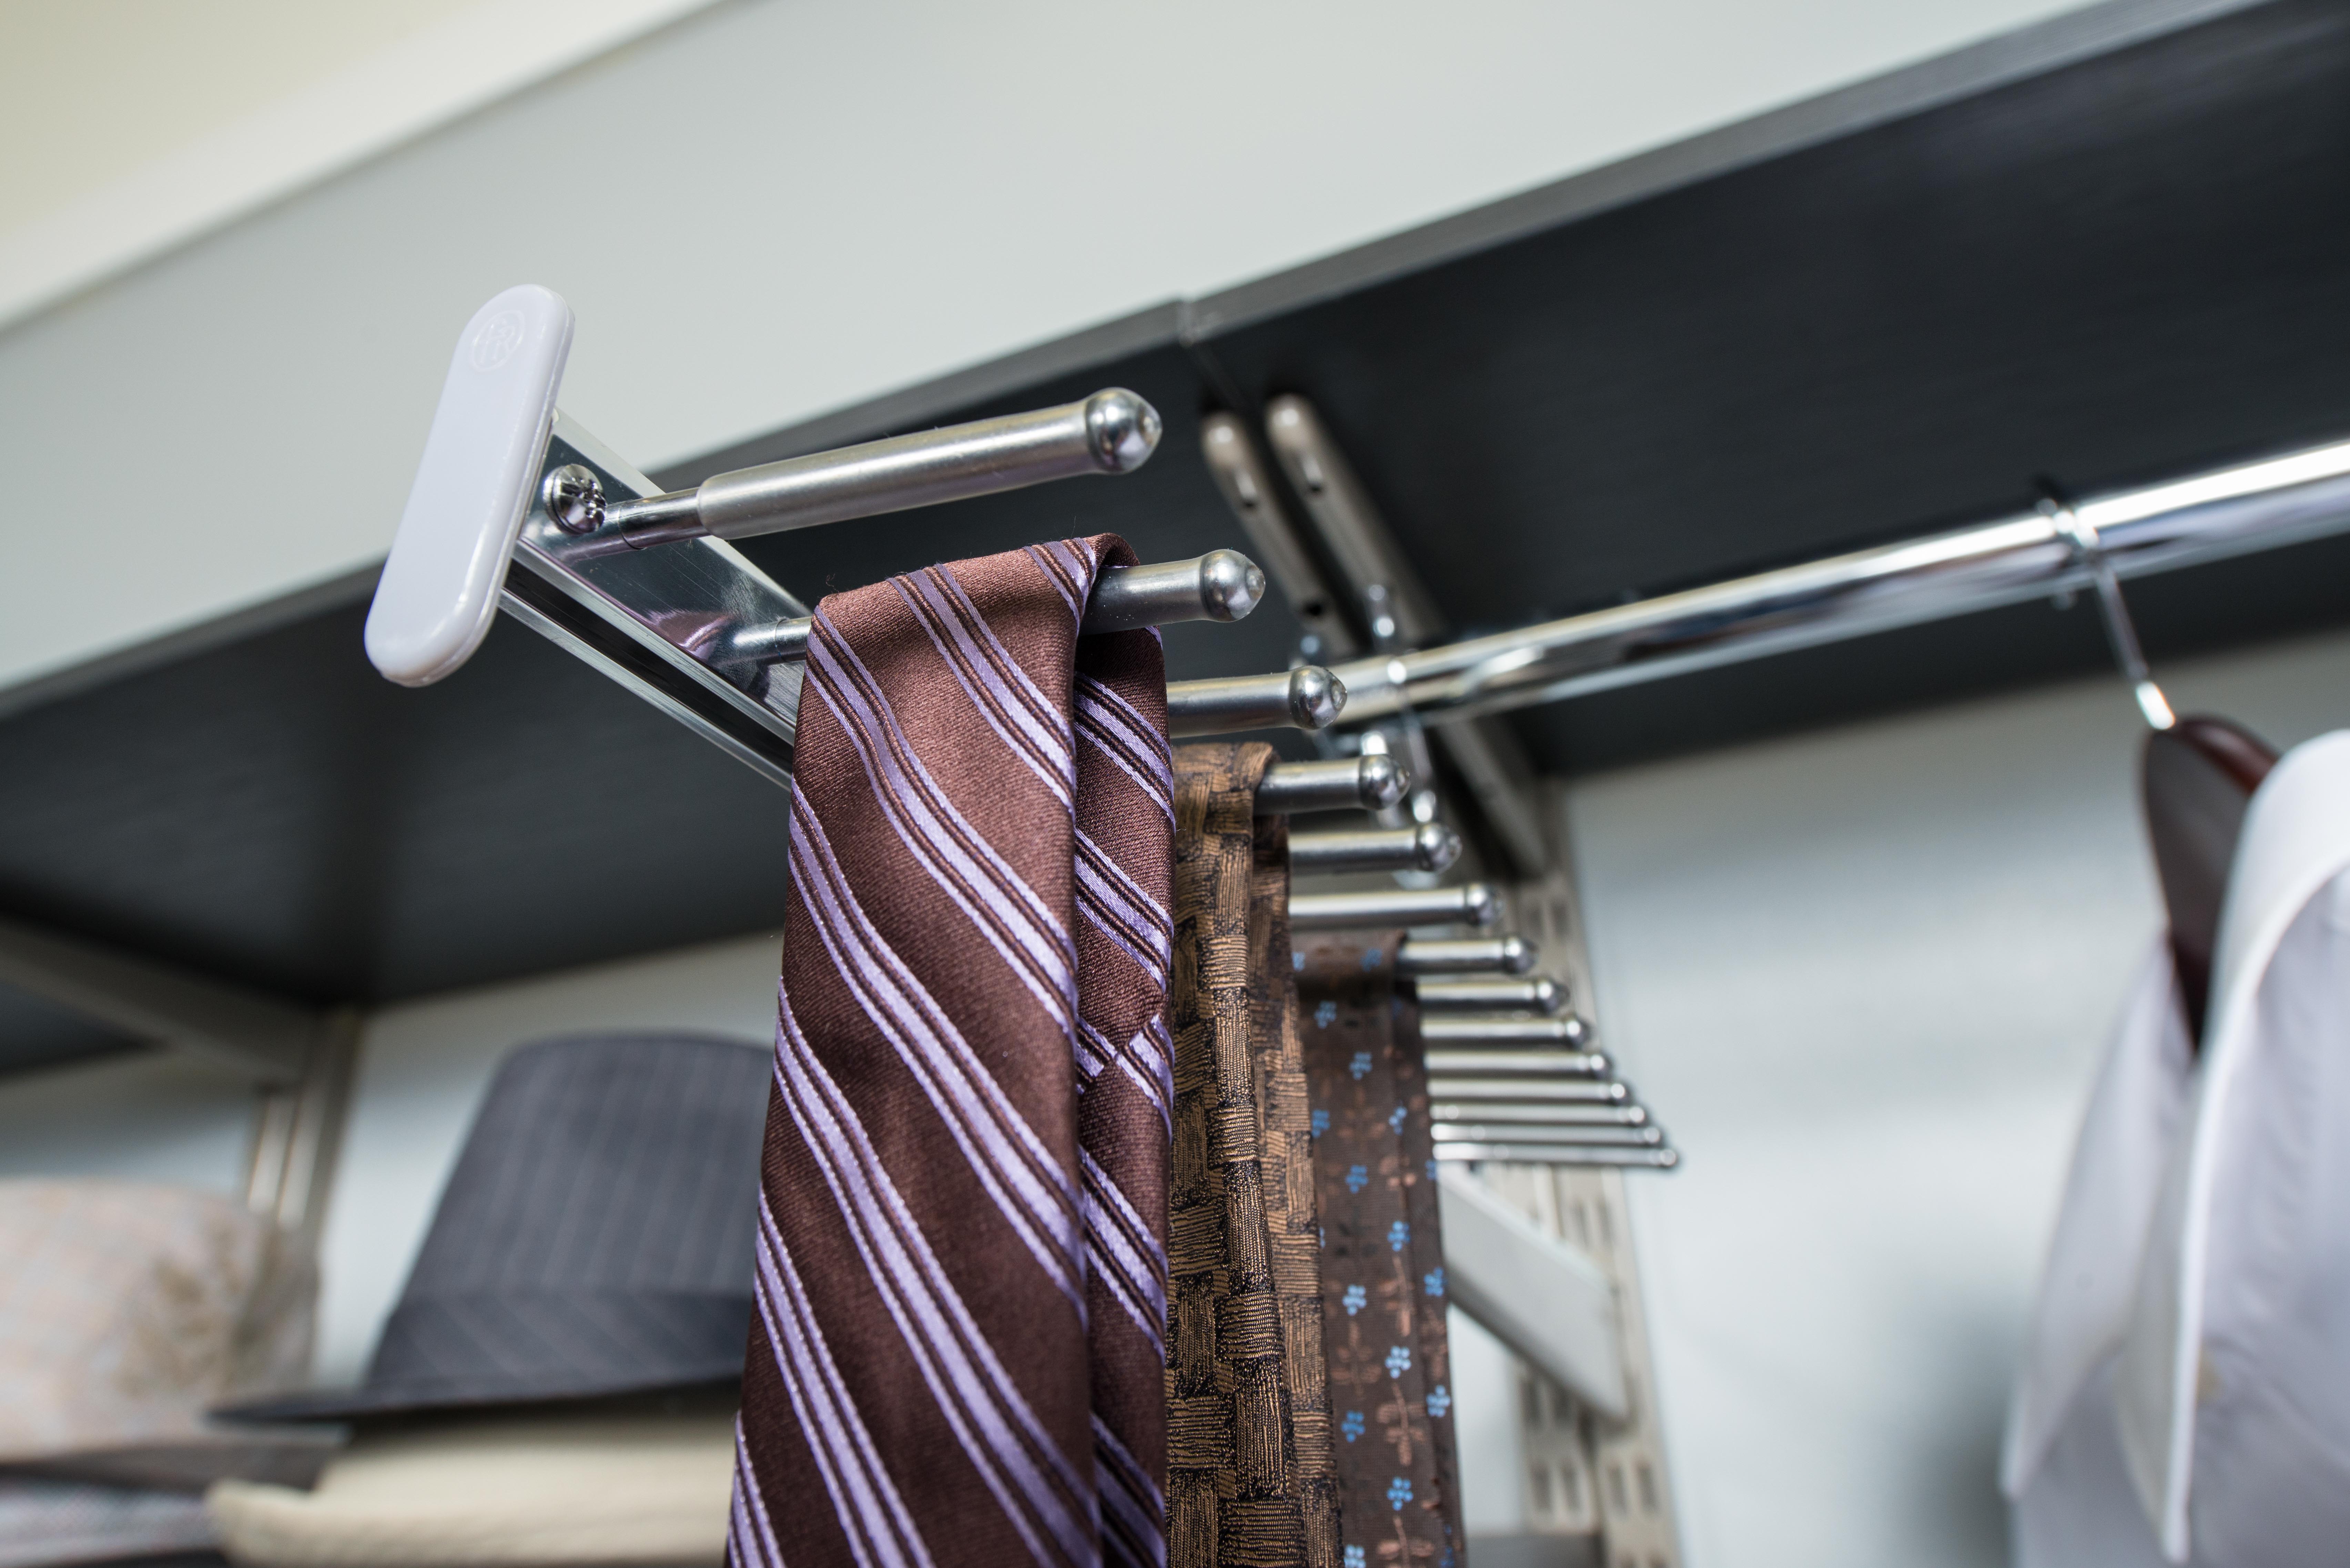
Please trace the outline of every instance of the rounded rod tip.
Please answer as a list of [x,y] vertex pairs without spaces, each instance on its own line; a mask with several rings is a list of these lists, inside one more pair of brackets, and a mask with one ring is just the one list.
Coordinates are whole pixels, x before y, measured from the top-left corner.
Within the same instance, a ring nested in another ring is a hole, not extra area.
[[1155,452],[1164,429],[1156,409],[1139,395],[1123,388],[1109,388],[1093,394],[1085,403],[1085,419],[1089,445],[1097,467],[1104,472],[1127,473],[1140,468]]
[[1325,730],[1336,720],[1345,706],[1347,692],[1345,686],[1326,668],[1308,665],[1294,670],[1289,680],[1289,706],[1295,726],[1308,731]]
[[1262,569],[1240,552],[1221,548],[1200,557],[1200,602],[1209,620],[1232,623],[1246,618],[1263,598],[1267,581]]
[[1458,859],[1462,848],[1462,840],[1455,830],[1443,824],[1420,824],[1413,833],[1417,869],[1430,873],[1445,871]]
[[1357,763],[1357,782],[1358,800],[1364,808],[1376,811],[1389,808],[1400,803],[1409,787],[1409,775],[1400,763],[1390,754],[1372,753],[1361,757]]
[[1219,550],[1188,560],[1104,568],[1096,576],[1079,628],[1086,634],[1101,634],[1188,621],[1234,622],[1246,617],[1263,598],[1265,581],[1263,572],[1244,556],[1231,550]]
[[1312,666],[1263,676],[1170,682],[1167,688],[1170,731],[1177,738],[1240,732],[1252,730],[1285,727],[1313,730],[1326,727],[1336,716],[1344,702],[1344,689],[1326,669]]

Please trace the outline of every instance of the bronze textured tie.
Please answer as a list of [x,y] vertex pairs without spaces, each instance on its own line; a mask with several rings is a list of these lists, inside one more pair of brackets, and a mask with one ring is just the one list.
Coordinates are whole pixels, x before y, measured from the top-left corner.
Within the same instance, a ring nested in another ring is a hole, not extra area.
[[1298,948],[1300,1026],[1313,1104],[1315,1171],[1326,1243],[1322,1257],[1324,1320],[1347,1562],[1361,1563],[1451,1568],[1460,1562],[1461,1537],[1445,1316],[1446,1297],[1424,1063],[1416,1006],[1393,982],[1398,934],[1312,938]]
[[1169,1559],[1178,1568],[1295,1564],[1337,1568],[1340,1557],[1325,1368],[1310,1120],[1297,1038],[1287,916],[1286,820],[1253,815],[1253,793],[1273,753],[1262,744],[1207,744],[1176,752],[1175,945],[1168,1012],[1174,1040],[1176,1106],[1169,1236],[1170,1315],[1166,1378],[1169,1421]]
[[1165,1224],[1172,1089],[1165,1021],[1172,815],[1160,645],[1150,630],[1077,639],[1077,623],[1097,569],[1135,560],[1115,535],[1098,535],[933,568],[827,598],[816,613],[800,712],[776,1057],[766,1126],[755,1314],[746,1364],[730,1550],[737,1565],[1163,1563]]

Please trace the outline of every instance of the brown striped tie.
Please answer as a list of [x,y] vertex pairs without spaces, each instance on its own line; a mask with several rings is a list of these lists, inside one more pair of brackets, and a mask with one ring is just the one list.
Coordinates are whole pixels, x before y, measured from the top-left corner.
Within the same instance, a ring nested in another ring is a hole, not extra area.
[[738,1565],[1163,1563],[1165,1227],[1171,1091],[1165,1011],[1171,811],[1162,658],[1155,631],[1076,638],[1096,571],[1135,560],[1122,540],[1102,535],[926,570],[825,599],[809,646],[791,816],[791,883],[764,1168],[756,1313],[747,1356],[730,1552]]

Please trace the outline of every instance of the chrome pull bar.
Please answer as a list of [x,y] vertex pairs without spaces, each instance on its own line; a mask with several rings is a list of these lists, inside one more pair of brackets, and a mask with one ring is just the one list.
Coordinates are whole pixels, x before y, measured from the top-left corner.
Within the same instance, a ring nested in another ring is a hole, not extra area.
[[[1105,569],[1098,575],[1078,629],[1085,636],[1188,621],[1233,622],[1245,618],[1263,598],[1264,576],[1247,557],[1232,550],[1219,550],[1186,561]],[[711,661],[717,665],[768,664],[804,658],[813,625],[812,616],[739,628],[728,633],[713,650]]]
[[1516,936],[1500,938],[1406,940],[1398,950],[1398,974],[1409,978],[1495,971],[1515,976],[1530,972],[1537,958],[1534,945]]
[[740,539],[956,501],[1074,476],[1129,473],[1149,460],[1162,431],[1160,418],[1145,399],[1115,387],[1076,402],[882,440],[714,475],[694,489],[579,507],[581,526],[570,529],[640,548],[701,536]]
[[1572,1015],[1555,1018],[1529,1018],[1507,1016],[1451,1015],[1439,1013],[1422,1017],[1421,1034],[1427,1044],[1540,1046],[1582,1045],[1590,1033],[1582,1020]]
[[1167,689],[1170,734],[1179,738],[1230,733],[1269,728],[1325,729],[1336,719],[1346,701],[1346,690],[1327,670],[1316,666],[1305,666],[1276,675],[1170,682]]
[[1373,753],[1332,761],[1303,763],[1275,762],[1263,774],[1255,795],[1255,811],[1258,815],[1276,815],[1330,810],[1383,810],[1399,803],[1409,787],[1409,774],[1391,755]]
[[[1455,888],[1433,889],[1383,889],[1376,891],[1292,896],[1289,916],[1293,930],[1318,930],[1454,924],[1485,927],[1493,924],[1501,915],[1500,898],[1487,884],[1472,883]],[[1524,958],[1515,973],[1532,966],[1532,948],[1524,948]],[[1403,953],[1430,944],[1406,942]],[[1492,962],[1471,967],[1495,967]]]
[[1552,1015],[1565,1004],[1565,989],[1546,976],[1523,979],[1422,980],[1416,987],[1417,999],[1422,1010],[1481,1010],[1499,1012],[1516,1010]]
[[1441,872],[1449,867],[1461,853],[1461,839],[1453,829],[1438,824],[1424,824],[1407,828],[1295,834],[1288,838],[1292,872],[1386,871]]

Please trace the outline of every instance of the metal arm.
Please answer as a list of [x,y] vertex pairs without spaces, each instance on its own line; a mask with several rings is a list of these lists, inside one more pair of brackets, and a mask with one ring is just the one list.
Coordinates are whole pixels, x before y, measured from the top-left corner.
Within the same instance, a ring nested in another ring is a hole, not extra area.
[[1266,728],[1325,729],[1336,720],[1347,701],[1347,690],[1327,670],[1308,665],[1277,675],[1173,682],[1167,687],[1170,733],[1179,738],[1236,732]]
[[[1263,597],[1264,576],[1244,555],[1221,549],[1186,561],[1104,569],[1097,577],[1079,627],[1080,634],[1095,635],[1189,621],[1232,622],[1245,618]],[[814,618],[804,617],[739,628],[729,634],[712,660],[719,663],[763,665],[804,658]]]
[[1473,1076],[1503,1079],[1609,1078],[1613,1065],[1609,1058],[1600,1052],[1566,1049],[1452,1047],[1430,1045],[1426,1052],[1427,1069],[1430,1076]]
[[[1345,929],[1450,924],[1490,926],[1500,918],[1500,901],[1492,888],[1482,882],[1455,888],[1430,889],[1384,889],[1368,892],[1294,896],[1290,902],[1291,925],[1294,930]],[[1531,966],[1531,949],[1525,949],[1527,956],[1521,969]],[[1406,952],[1419,944],[1406,943]]]
[[1310,763],[1276,762],[1269,766],[1260,779],[1254,803],[1257,815],[1276,815],[1333,810],[1379,810],[1397,805],[1409,786],[1409,776],[1398,760],[1385,754],[1367,754],[1357,757]]
[[[808,608],[725,540],[981,495],[1086,473],[1129,473],[1148,460],[1161,433],[1158,414],[1138,395],[1113,388],[1075,403],[872,442],[712,477],[691,491],[665,493],[556,409],[573,328],[570,308],[548,289],[525,285],[489,300],[461,334],[411,496],[367,622],[368,653],[387,679],[415,687],[446,679],[473,654],[502,608],[780,786],[791,784]],[[1089,602],[1084,630],[1114,630],[1183,618],[1239,619],[1263,596],[1263,575],[1228,550],[1185,562],[1104,573]],[[1172,684],[1167,696],[1175,734],[1207,734],[1272,726],[1326,727],[1336,717],[1346,693],[1326,670],[1311,667],[1267,678]]]
[[1479,978],[1422,981],[1416,988],[1416,997],[1423,1010],[1447,1010],[1499,1012],[1522,1011],[1547,1015],[1557,1012],[1566,1002],[1565,990],[1547,976],[1522,979]]
[[1455,940],[1412,940],[1403,943],[1398,957],[1398,973],[1406,977],[1487,973],[1523,975],[1531,971],[1537,957],[1534,945],[1516,936],[1494,938]]
[[1387,871],[1441,872],[1457,860],[1462,846],[1459,835],[1443,825],[1423,824],[1413,827],[1292,835],[1288,842],[1293,872]]
[[1114,387],[1077,402],[879,441],[714,475],[693,490],[582,507],[575,533],[605,535],[638,549],[698,536],[737,539],[931,505],[1087,474],[1132,472],[1149,460],[1161,436],[1161,421],[1146,400]]
[[1580,1045],[1589,1033],[1582,1021],[1573,1016],[1534,1018],[1486,1015],[1436,1013],[1422,1018],[1422,1038],[1430,1044],[1531,1045],[1535,1046]]

